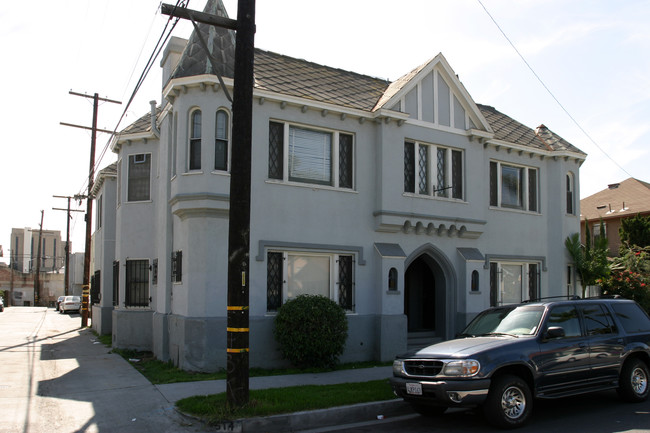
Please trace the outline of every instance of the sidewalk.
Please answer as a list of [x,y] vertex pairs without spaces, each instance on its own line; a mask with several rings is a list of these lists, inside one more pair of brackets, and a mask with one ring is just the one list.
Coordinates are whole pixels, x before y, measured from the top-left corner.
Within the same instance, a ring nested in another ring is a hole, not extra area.
[[[412,413],[410,407],[400,399],[389,401],[368,403],[310,411],[264,417],[244,419],[224,424],[221,428],[227,431],[246,432],[286,432],[303,431],[346,423],[356,423]],[[392,374],[392,366],[344,370],[324,373],[315,373],[275,376],[253,377],[249,378],[249,389],[253,390],[257,389],[280,388],[303,385],[323,385],[362,382],[389,378]],[[206,381],[154,385],[171,404],[186,397],[222,393],[226,391],[226,380]]]

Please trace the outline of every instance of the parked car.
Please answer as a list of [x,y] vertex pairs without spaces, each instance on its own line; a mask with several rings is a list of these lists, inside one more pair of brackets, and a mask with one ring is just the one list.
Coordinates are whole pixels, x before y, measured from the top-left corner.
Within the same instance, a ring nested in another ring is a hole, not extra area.
[[59,311],[60,305],[63,300],[64,300],[65,296],[59,296],[57,299],[56,304],[55,306],[57,311]]
[[440,415],[449,407],[481,406],[490,424],[504,428],[520,427],[530,418],[534,398],[548,399],[572,396],[588,392],[615,389],[623,400],[634,402],[646,401],[650,392],[650,318],[634,301],[620,299],[585,299],[581,300],[535,302],[491,308],[479,314],[456,339],[440,343],[396,357],[390,382],[395,393],[409,403],[419,413],[430,416]]
[[71,311],[74,312],[81,312],[81,300],[79,296],[65,296],[63,300],[60,304],[59,309],[60,313],[66,313]]

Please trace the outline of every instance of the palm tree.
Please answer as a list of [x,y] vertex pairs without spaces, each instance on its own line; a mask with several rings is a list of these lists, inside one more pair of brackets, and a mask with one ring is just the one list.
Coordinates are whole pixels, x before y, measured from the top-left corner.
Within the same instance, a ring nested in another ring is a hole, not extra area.
[[608,246],[603,221],[600,222],[600,232],[598,237],[594,239],[594,246],[591,245],[591,235],[589,229],[589,223],[587,219],[585,222],[585,245],[581,245],[579,233],[575,233],[565,239],[565,245],[574,262],[575,269],[579,276],[582,283],[582,297],[585,297],[586,290],[587,286],[595,285],[598,279],[606,277],[609,273],[609,267],[607,258],[608,254]]

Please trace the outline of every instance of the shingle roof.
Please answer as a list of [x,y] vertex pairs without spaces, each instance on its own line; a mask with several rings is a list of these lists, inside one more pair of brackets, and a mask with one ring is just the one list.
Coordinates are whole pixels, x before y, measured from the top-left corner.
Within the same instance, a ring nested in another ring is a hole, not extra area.
[[256,88],[309,99],[367,111],[372,111],[378,101],[390,83],[383,80],[290,57],[262,50],[255,49],[255,84]]
[[568,142],[558,135],[554,133],[544,125],[540,125],[537,129],[533,129],[500,112],[493,107],[481,104],[477,104],[481,112],[493,129],[496,139],[528,147],[532,147],[540,150],[555,151],[565,150],[578,153],[585,155],[582,151]]
[[629,178],[619,183],[610,185],[606,189],[580,200],[581,219],[598,220],[602,217],[603,219],[624,217],[635,215],[639,213],[645,214],[650,212],[650,184],[633,178]]
[[[382,107],[390,98],[413,78],[429,62],[426,62],[392,83],[378,78],[326,66],[255,48],[254,71],[254,84],[257,89],[370,112]],[[584,155],[584,153],[550,130],[543,125],[534,130],[489,106],[479,104],[478,107],[494,132],[496,139],[532,148],[549,151],[570,151]],[[215,59],[218,75],[230,78],[234,77],[235,37],[234,31],[198,23],[198,29]],[[194,31],[170,79],[206,74],[216,75],[205,51]],[[221,0],[208,0],[203,12],[228,17],[226,10]],[[144,116],[121,133],[129,133],[146,131],[148,126],[144,123],[149,116]]]
[[[119,135],[135,134],[136,133],[151,132],[151,112],[146,112],[148,113],[144,115],[131,124],[126,127],[120,131]],[[162,109],[159,105],[156,109],[156,117],[158,118],[162,111]]]
[[[223,77],[234,77],[235,51],[235,32],[224,28],[198,23],[197,26],[202,37],[215,58],[216,72],[213,68],[212,64],[209,60],[195,30],[191,36],[176,68],[172,74],[170,79],[206,74],[219,75]],[[208,0],[204,9],[205,13],[228,18],[227,12],[221,0]]]

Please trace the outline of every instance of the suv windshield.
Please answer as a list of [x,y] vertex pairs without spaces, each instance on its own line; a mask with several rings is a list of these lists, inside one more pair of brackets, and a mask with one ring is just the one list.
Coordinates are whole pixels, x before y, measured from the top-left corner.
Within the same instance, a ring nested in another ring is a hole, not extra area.
[[496,335],[503,334],[519,336],[520,335],[533,335],[539,328],[540,321],[544,311],[544,307],[522,306],[516,307],[512,306],[492,309],[485,311],[478,316],[466,327],[461,336],[467,336]]

